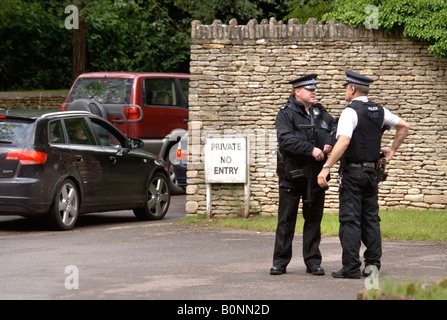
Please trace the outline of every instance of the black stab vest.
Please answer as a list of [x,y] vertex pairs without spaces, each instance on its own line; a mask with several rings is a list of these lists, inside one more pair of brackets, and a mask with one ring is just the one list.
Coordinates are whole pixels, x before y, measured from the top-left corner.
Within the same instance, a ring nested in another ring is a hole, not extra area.
[[344,160],[348,162],[358,163],[363,162],[375,162],[379,159],[382,134],[383,133],[382,126],[384,118],[384,111],[383,107],[373,102],[362,102],[354,99],[347,107],[351,107],[356,111],[358,118],[358,124],[354,131],[349,145],[344,155]]

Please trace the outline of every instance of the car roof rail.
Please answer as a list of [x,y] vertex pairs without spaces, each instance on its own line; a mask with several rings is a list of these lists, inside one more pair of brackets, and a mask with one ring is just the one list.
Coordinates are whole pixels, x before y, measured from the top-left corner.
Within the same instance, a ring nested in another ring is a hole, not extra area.
[[49,117],[57,115],[86,115],[91,114],[92,116],[92,113],[87,111],[55,111],[57,112],[52,112],[43,114],[42,117],[43,118]]

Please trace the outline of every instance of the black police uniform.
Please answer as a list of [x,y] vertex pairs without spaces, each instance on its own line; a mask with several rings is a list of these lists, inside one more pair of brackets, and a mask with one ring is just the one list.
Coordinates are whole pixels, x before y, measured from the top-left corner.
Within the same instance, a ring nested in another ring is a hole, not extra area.
[[[314,201],[310,203],[306,202],[307,198],[307,178],[293,174],[305,168],[309,161],[315,161],[311,154],[314,146],[311,142],[314,137],[310,128],[300,128],[300,125],[310,125],[313,117],[316,128],[316,137],[315,146],[323,150],[324,144],[333,145],[332,132],[334,125],[334,117],[327,113],[321,104],[315,104],[310,107],[310,115],[306,112],[303,104],[290,95],[288,103],[282,106],[277,115],[276,122],[277,137],[279,146],[279,150],[283,158],[284,168],[284,175],[279,177],[279,197],[278,222],[276,233],[273,262],[273,268],[278,267],[285,269],[292,257],[292,246],[299,203],[301,197],[303,201],[303,215],[305,220],[303,232],[303,257],[309,273],[313,266],[320,266],[322,258],[319,248],[321,238],[320,227],[324,206],[325,191],[321,190],[315,193]],[[316,169],[315,179],[322,166],[325,161],[320,161]]]
[[[339,236],[343,250],[342,259],[343,269],[339,272],[332,272],[333,276],[353,278],[360,277],[360,266],[359,253],[361,242],[365,243],[366,249],[364,253],[365,265],[374,265],[380,268],[380,260],[382,253],[381,247],[380,220],[378,213],[378,186],[376,166],[380,156],[381,139],[383,131],[382,126],[384,118],[384,111],[383,107],[373,102],[365,102],[354,100],[347,107],[353,108],[357,112],[358,124],[353,132],[349,146],[340,160],[340,169],[341,183],[339,193],[339,219],[340,223]],[[368,85],[373,80],[351,72],[347,72],[348,80],[354,83]]]

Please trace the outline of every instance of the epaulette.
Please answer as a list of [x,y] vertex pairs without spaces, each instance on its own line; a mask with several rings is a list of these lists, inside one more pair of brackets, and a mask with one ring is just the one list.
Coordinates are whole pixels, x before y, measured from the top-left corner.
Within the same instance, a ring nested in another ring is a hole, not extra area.
[[280,109],[282,109],[282,110],[288,107],[288,103],[284,104]]

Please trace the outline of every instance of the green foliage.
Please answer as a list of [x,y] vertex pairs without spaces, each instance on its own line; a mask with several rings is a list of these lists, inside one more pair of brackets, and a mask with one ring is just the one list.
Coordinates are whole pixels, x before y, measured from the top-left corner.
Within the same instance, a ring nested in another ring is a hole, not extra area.
[[204,24],[211,24],[215,19],[219,19],[224,23],[228,23],[231,19],[236,18],[239,24],[246,24],[249,20],[254,19],[261,20],[265,18],[275,17],[278,21],[283,18],[291,3],[291,0],[284,0],[280,1],[274,0],[259,0],[255,1],[251,0],[234,0],[230,1],[212,0],[194,1],[196,0],[176,0],[175,3],[176,7],[182,11],[185,18],[184,20],[188,25],[193,20],[199,20]]
[[190,38],[186,28],[172,18],[168,8],[173,5],[173,0],[147,1],[129,1],[118,0],[114,1],[96,1],[91,3],[87,17],[88,30],[87,47],[88,47],[87,70],[113,70],[136,71],[155,71],[162,72],[183,71],[189,55]]
[[0,91],[13,90],[50,89],[69,88],[71,84],[73,48],[73,30],[66,29],[64,23],[69,14],[64,12],[66,6],[72,4],[81,9],[79,15],[86,20],[87,51],[86,71],[138,71],[189,72],[191,20],[198,19],[205,23],[212,23],[214,19],[219,19],[226,23],[235,17],[241,25],[251,19],[260,19],[274,17],[278,20],[282,19],[290,5],[291,0],[235,0],[229,1],[207,0],[198,1],[188,0],[44,0],[38,1],[20,0],[3,0],[0,9]]
[[333,9],[329,12],[324,14],[322,20],[327,23],[330,19],[335,19],[339,22],[354,26],[364,25],[371,14],[366,8],[369,4],[377,7],[378,17],[378,26],[389,32],[397,30],[401,30],[404,36],[409,36],[412,40],[428,42],[430,44],[429,49],[436,57],[441,58],[447,57],[447,1],[443,0],[372,0],[365,2],[362,0],[334,0]]
[[229,1],[207,0],[200,1],[188,0],[44,0],[37,1],[19,0],[3,0],[0,10],[0,90],[58,89],[71,87],[73,31],[65,29],[64,22],[68,15],[63,11],[68,4],[85,5],[79,14],[87,20],[87,71],[113,70],[134,71],[189,72],[190,31],[191,21],[196,19],[210,25],[215,18],[227,23],[235,17],[241,25],[252,19],[260,20],[272,17],[282,20],[289,7],[289,17],[299,18],[303,24],[310,17],[316,17],[325,23],[334,18],[340,22],[355,26],[364,25],[370,14],[365,8],[369,4],[378,8],[378,25],[387,31],[402,30],[403,34],[415,40],[430,42],[429,50],[439,57],[447,57],[447,2],[442,0],[371,0],[366,3],[362,0],[235,0]]
[[138,0],[90,1],[87,14],[87,29],[88,43],[87,70],[157,71],[162,72],[188,72],[189,64],[191,22],[196,19],[205,24],[209,24],[218,18],[226,23],[233,18],[238,19],[239,23],[246,23],[249,19],[262,17],[264,11],[272,12],[287,8],[290,2],[282,0],[278,3],[273,0],[260,0],[256,1],[242,0],[227,1],[211,0],[198,1],[186,0],[154,0],[150,1]]
[[39,1],[3,0],[0,9],[0,58],[0,90],[35,89],[52,87],[56,88],[66,86],[70,74],[71,52],[71,37],[64,27],[64,11],[53,1]]
[[300,23],[305,23],[310,17],[316,18],[320,21],[324,15],[332,9],[333,5],[333,0],[293,0],[289,9],[288,8],[289,13],[286,18],[289,19],[295,18],[300,20]]
[[29,1],[25,0],[2,0],[0,14],[0,90],[49,89],[68,88],[71,84],[73,31],[65,29],[64,22],[68,15],[63,8],[72,3],[79,6],[84,2],[85,6],[79,14],[87,20],[87,71],[113,70],[134,71],[188,72],[189,67],[190,33],[191,20],[199,19],[205,24],[211,24],[215,18],[226,22],[235,17],[241,25],[252,19],[261,19],[273,17],[281,21],[290,6],[288,18],[299,18],[303,24],[310,16],[326,22],[333,18],[340,22],[355,26],[364,25],[371,13],[365,9],[367,5],[375,5],[378,11],[378,26],[389,32],[402,29],[404,35],[416,40],[430,42],[429,50],[437,57],[447,57],[447,1],[440,0],[371,0],[366,3],[362,0],[255,0],[235,0],[229,1],[207,0],[200,1],[188,0],[52,0]]
[[258,16],[263,12],[257,7],[257,4],[248,0],[231,1],[211,0],[205,1],[183,0],[177,0],[176,3],[179,9],[183,10],[183,12],[187,13],[187,16],[194,20],[199,20],[204,24],[211,24],[215,19],[219,19],[225,23],[226,23],[233,18],[238,18],[243,21],[247,21]]

